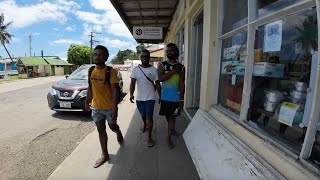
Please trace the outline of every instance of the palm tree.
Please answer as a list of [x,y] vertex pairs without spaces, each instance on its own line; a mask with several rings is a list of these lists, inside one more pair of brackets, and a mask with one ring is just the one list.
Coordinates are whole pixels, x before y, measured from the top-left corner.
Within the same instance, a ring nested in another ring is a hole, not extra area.
[[4,24],[4,15],[5,14],[1,13],[0,18],[0,41],[1,43],[5,49],[11,60],[13,63],[13,60],[10,54],[5,45],[7,43],[8,45],[10,41],[13,36],[12,34],[7,31],[7,28],[13,23],[12,21],[6,24]]

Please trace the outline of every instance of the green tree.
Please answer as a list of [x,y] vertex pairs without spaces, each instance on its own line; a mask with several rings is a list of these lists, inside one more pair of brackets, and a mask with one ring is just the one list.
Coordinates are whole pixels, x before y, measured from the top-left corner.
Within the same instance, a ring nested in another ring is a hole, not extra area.
[[67,60],[69,63],[77,65],[88,64],[90,63],[90,48],[89,46],[77,45],[70,45],[69,50],[68,48]]
[[7,31],[7,28],[13,23],[12,21],[6,24],[4,22],[4,15],[5,14],[1,13],[0,18],[0,41],[2,45],[6,51],[10,58],[13,63],[13,60],[10,54],[5,45],[7,43],[8,45],[10,41],[13,36],[12,34]]
[[135,52],[129,49],[128,49],[121,51],[119,50],[116,56],[112,59],[112,63],[115,64],[124,64],[124,60],[128,59],[132,59],[135,55]]

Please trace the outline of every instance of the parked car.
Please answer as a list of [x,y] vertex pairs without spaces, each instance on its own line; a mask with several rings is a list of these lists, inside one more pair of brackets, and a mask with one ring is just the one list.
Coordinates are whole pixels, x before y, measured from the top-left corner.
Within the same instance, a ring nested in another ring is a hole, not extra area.
[[[87,95],[88,81],[88,71],[90,67],[95,65],[90,64],[88,65],[83,65],[81,66],[64,79],[59,81],[51,86],[47,95],[48,106],[51,110],[58,111],[85,111],[85,99]],[[123,85],[122,76],[120,72],[118,72],[118,76],[120,80],[119,84],[121,93],[123,92]]]

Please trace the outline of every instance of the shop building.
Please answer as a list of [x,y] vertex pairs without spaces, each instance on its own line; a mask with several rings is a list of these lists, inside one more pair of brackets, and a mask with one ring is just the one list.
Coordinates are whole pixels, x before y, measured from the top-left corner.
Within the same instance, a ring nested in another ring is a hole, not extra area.
[[[135,38],[136,26],[162,28],[163,38],[150,40],[136,38],[138,42],[152,43],[171,42],[177,44],[180,50],[179,61],[186,66],[186,80],[185,111],[191,122],[183,135],[199,174],[202,179],[222,178],[231,178],[235,174],[246,168],[254,167],[261,175],[267,178],[288,179],[320,179],[320,93],[320,62],[318,54],[319,40],[320,0],[211,0],[159,1],[155,3],[151,1],[128,2],[124,3],[114,0],[112,3]],[[250,173],[242,176],[250,178]]]

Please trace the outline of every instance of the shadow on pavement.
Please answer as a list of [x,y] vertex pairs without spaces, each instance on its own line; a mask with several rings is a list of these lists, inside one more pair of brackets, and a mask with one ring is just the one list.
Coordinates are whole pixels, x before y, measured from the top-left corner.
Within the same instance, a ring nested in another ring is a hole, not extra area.
[[[176,147],[170,150],[166,144],[167,126],[167,122],[164,117],[158,115],[159,111],[159,105],[156,104],[154,115],[153,139],[155,140],[155,145],[152,147],[147,147],[147,132],[140,134],[138,131],[142,125],[142,121],[139,113],[137,109],[134,112],[131,120],[124,125],[124,123],[119,123],[122,132],[126,132],[124,139],[125,139],[124,145],[119,148],[116,154],[110,154],[110,159],[109,164],[112,164],[109,173],[106,172],[106,178],[111,180],[114,179],[199,179],[198,174],[184,142],[182,135],[184,131],[189,123],[184,113],[177,118],[176,125],[176,129],[178,133],[178,136],[173,137],[173,141]],[[119,121],[125,121],[125,114],[119,114]],[[116,139],[108,138],[112,141],[116,141]],[[126,112],[123,109],[122,113]]]

